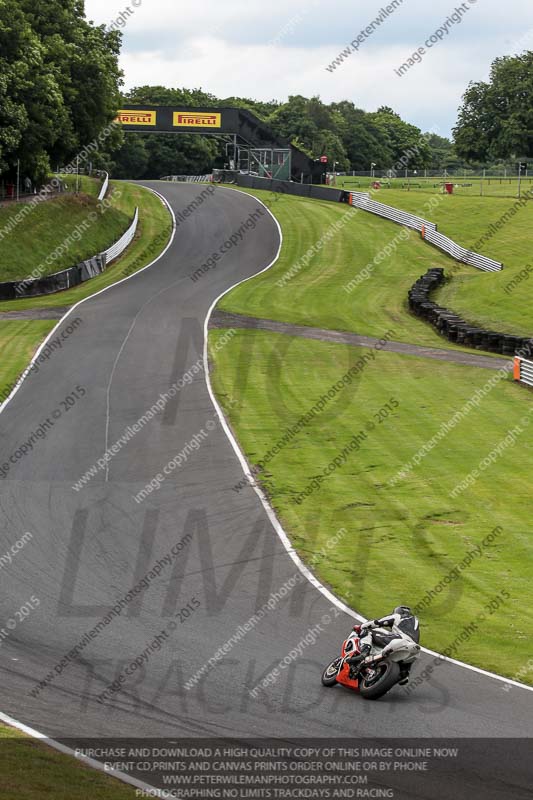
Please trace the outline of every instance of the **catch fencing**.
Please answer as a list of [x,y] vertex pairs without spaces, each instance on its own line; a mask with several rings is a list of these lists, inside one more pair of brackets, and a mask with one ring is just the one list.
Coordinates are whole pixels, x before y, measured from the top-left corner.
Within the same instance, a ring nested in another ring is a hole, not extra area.
[[182,182],[195,183],[212,182],[212,174],[206,175],[174,175],[162,177],[161,180],[173,182]]
[[350,192],[350,204],[356,207],[418,231],[421,233],[423,239],[446,253],[456,260],[484,271],[495,272],[503,269],[503,264],[487,257],[466,249],[448,237],[438,232],[436,224],[415,215],[373,200],[368,193],[358,192]]

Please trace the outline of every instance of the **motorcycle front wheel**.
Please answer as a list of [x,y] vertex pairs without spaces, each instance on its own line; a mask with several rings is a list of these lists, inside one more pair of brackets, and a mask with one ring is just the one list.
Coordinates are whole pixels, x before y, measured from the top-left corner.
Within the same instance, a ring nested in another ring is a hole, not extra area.
[[359,679],[359,688],[361,696],[367,699],[378,699],[388,692],[400,679],[400,668],[397,662],[389,661],[382,661],[374,668],[368,668],[361,672]]
[[336,684],[337,680],[336,680],[341,662],[342,662],[342,658],[337,658],[330,663],[323,671],[321,680],[323,685],[327,687],[332,687]]

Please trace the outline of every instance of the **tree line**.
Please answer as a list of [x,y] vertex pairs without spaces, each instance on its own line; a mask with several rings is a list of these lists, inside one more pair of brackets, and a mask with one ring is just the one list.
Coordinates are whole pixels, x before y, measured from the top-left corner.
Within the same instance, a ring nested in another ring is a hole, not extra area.
[[89,142],[97,137],[102,128],[112,120],[120,103],[121,72],[119,68],[120,36],[117,32],[107,32],[104,26],[95,26],[86,20],[83,0],[0,0],[0,171],[2,180],[13,178],[19,162],[23,174],[36,182],[44,181],[52,169],[67,162]]
[[[434,133],[424,133],[417,127],[405,121],[390,107],[381,107],[375,112],[366,112],[349,101],[326,104],[318,97],[290,96],[284,104],[275,100],[266,102],[240,97],[216,97],[199,89],[171,89],[160,86],[144,86],[135,88],[123,98],[124,105],[164,105],[212,107],[239,107],[249,110],[264,121],[276,135],[286,138],[315,160],[327,154],[330,166],[335,161],[337,171],[369,171],[374,163],[377,169],[389,169],[400,163],[412,169],[431,169],[452,168],[460,164],[451,141]],[[216,140],[188,134],[147,136],[125,132],[123,145],[111,155],[110,166],[117,177],[151,178],[169,174],[203,174],[215,167],[225,167],[225,150]]]
[[[399,164],[409,168],[442,170],[495,165],[505,160],[526,160],[533,156],[533,52],[494,60],[488,82],[473,82],[467,87],[458,115],[453,141],[433,131],[426,132],[401,118],[392,108],[383,106],[369,113],[348,100],[326,104],[318,97],[290,96],[286,102],[265,102],[243,97],[216,97],[199,89],[172,89],[159,86],[142,86],[122,95],[123,76],[118,64],[121,42],[121,32],[94,25],[85,18],[84,0],[0,0],[0,180],[13,180],[19,164],[22,175],[41,183],[55,168],[69,163],[113,121],[119,108],[132,104],[204,106],[236,106],[248,109],[267,123],[276,135],[286,137],[315,160],[326,154],[340,172],[390,169]],[[93,167],[108,169],[114,176],[124,178],[155,178],[168,174],[202,174],[225,164],[224,144],[213,138],[190,135],[142,135],[126,133],[117,126],[90,157]]]

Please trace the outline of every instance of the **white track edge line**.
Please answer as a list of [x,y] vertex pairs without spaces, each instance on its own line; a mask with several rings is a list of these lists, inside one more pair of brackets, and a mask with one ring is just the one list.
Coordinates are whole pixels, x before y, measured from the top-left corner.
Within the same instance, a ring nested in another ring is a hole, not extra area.
[[158,262],[166,253],[173,243],[176,234],[177,228],[175,215],[171,207],[164,197],[158,192],[148,187],[143,187],[157,196],[165,205],[171,216],[173,226],[170,238],[164,250],[152,261],[144,267],[120,280],[113,283],[75,303],[61,318],[43,341],[32,358],[29,364],[24,370],[22,379],[18,379],[10,394],[0,406],[0,414],[1,414],[26,380],[29,374],[31,368],[48,342],[63,323],[68,318],[72,312],[85,302],[135,277]]
[[[243,468],[244,474],[259,497],[268,517],[287,552],[297,567],[313,586],[317,589],[331,602],[347,614],[360,621],[366,621],[362,615],[352,610],[323,585],[302,561],[293,548],[288,537],[269,502],[266,496],[256,482],[244,455],[225,418],[223,411],[216,398],[212,386],[209,372],[208,351],[208,326],[211,315],[215,307],[224,296],[238,286],[267,271],[278,261],[283,243],[283,234],[280,224],[268,206],[261,200],[255,196],[231,187],[222,187],[254,198],[265,207],[277,226],[280,238],[280,243],[276,256],[269,265],[253,275],[238,282],[220,294],[211,305],[204,324],[204,369],[208,391],[224,430]],[[533,692],[533,688],[514,680],[446,656],[426,648],[422,647],[422,651],[429,655],[438,656],[440,661],[445,661],[513,686]]]
[[[264,203],[253,195],[233,189],[247,196],[251,196],[267,208],[278,228],[280,235],[280,243],[277,255],[271,264],[256,274],[238,282],[222,293],[212,304],[205,319],[204,330],[204,362],[207,388],[224,430],[238,457],[246,476],[253,479],[245,458],[228,425],[212,390],[207,360],[208,344],[207,336],[209,319],[215,306],[223,296],[237,286],[271,268],[278,260],[283,241],[281,228],[277,220]],[[153,792],[154,785],[145,784],[125,774],[116,772],[111,773],[106,771],[103,763],[88,758],[76,756],[74,750],[9,716],[0,711],[0,721],[32,737],[45,742],[48,746],[85,764],[110,777],[141,789]],[[288,553],[298,568],[310,582],[340,609],[355,619],[364,620],[364,618],[345,605],[326,588],[318,580],[305,565],[291,547],[288,537],[259,487],[253,486],[259,497],[272,524]],[[167,207],[173,220],[173,228],[170,241],[160,255],[146,266],[129,276],[76,303],[59,321],[43,342],[30,363],[31,366],[53,334],[72,311],[86,301],[131,278],[149,268],[164,256],[173,242],[177,230],[175,215],[168,201],[159,193],[149,187],[143,187],[157,195]],[[533,691],[531,687],[441,655],[441,659],[529,691]],[[26,379],[27,373],[22,381],[17,385],[9,396],[0,406],[0,415]],[[426,653],[438,655],[432,651],[422,648]]]
[[[76,756],[75,750],[55,740],[0,711],[0,721],[32,737],[42,741],[55,750],[72,757],[78,761],[103,773],[107,776],[153,794],[154,786],[140,781],[124,773],[106,771],[103,763],[87,757]],[[152,188],[143,186],[143,187],[157,196],[169,212],[172,220],[172,230],[170,238],[164,250],[150,263],[132,274],[118,281],[79,301],[67,311],[41,344],[29,365],[24,371],[24,377],[17,384],[8,397],[0,406],[0,415],[28,377],[29,369],[35,362],[42,350],[55,332],[74,310],[85,302],[122,283],[135,277],[158,262],[167,252],[173,243],[177,230],[176,217],[168,201],[158,192]]]
[[20,722],[1,712],[0,713],[0,721],[38,740],[43,741],[52,748],[66,755],[74,757],[77,762],[103,773],[107,776],[136,787],[152,794],[155,787],[144,783],[124,773],[106,770],[104,763],[85,756],[75,755],[75,750],[68,746],[49,738],[40,732]]

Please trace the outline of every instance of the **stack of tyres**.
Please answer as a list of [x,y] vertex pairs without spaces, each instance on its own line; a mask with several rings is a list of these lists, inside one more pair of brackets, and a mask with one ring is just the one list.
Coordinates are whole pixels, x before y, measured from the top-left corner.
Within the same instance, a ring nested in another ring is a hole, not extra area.
[[513,335],[504,335],[502,338],[502,353],[506,355],[514,355],[515,352],[521,348],[522,340],[521,338]]
[[465,338],[465,344],[472,348],[479,349],[481,340],[482,330],[476,327],[469,327],[467,334]]
[[427,273],[419,278],[412,287],[408,295],[410,310],[415,314],[424,318],[428,318],[431,314],[432,310],[438,306],[429,300],[430,294],[433,291],[444,281],[444,272],[442,268],[429,269]]
[[466,323],[462,322],[456,325],[456,336],[455,340],[457,344],[464,344],[465,335],[467,327]]
[[432,292],[444,282],[445,277],[443,268],[432,268],[418,279],[408,292],[408,302],[410,311],[435,327],[440,334],[452,342],[469,347],[510,356],[518,353],[523,357],[533,357],[533,338],[516,336],[483,329],[469,323],[453,312],[440,306],[429,298]]
[[504,337],[502,334],[495,332],[490,332],[487,337],[489,347],[489,351],[496,353],[503,353],[503,341]]
[[521,338],[520,340],[520,344],[519,349],[523,358],[529,358],[533,357],[533,339],[527,338]]

